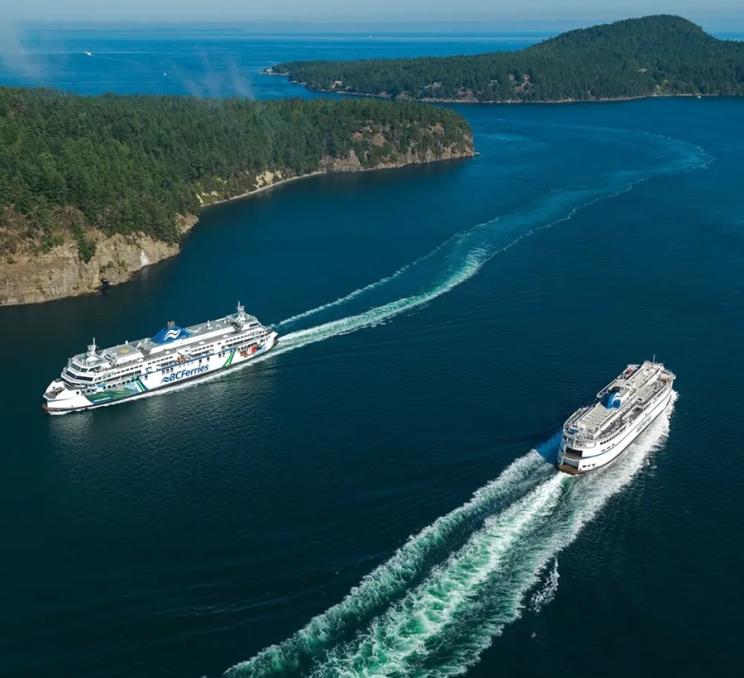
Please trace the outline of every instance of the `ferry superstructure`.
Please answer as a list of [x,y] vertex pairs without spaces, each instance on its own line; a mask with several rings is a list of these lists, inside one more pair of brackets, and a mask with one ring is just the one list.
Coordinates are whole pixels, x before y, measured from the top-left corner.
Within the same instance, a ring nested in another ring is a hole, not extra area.
[[599,468],[615,460],[650,424],[668,405],[671,399],[675,375],[655,360],[630,365],[617,377],[597,394],[597,402],[578,410],[565,422],[558,460],[559,471],[571,474],[578,474]]
[[238,304],[236,312],[220,319],[182,328],[171,321],[152,337],[99,350],[94,339],[86,353],[72,356],[62,371],[61,376],[50,383],[44,394],[44,409],[51,414],[61,414],[101,407],[140,397],[151,392],[175,388],[186,382],[199,380],[218,372],[236,367],[270,351],[276,345],[277,333],[247,313],[242,305]]

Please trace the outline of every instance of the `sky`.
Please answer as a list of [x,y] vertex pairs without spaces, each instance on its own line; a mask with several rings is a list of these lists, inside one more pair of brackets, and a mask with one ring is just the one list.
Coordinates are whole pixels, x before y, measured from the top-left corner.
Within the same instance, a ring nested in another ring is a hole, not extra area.
[[677,14],[693,20],[711,30],[744,29],[744,0],[423,0],[127,0],[123,1],[89,0],[0,0],[0,23],[53,22],[179,22],[211,21],[220,22],[238,20],[245,23],[345,23],[350,24],[468,22],[484,23],[490,28],[539,25],[546,28],[584,25],[633,16],[661,13]]

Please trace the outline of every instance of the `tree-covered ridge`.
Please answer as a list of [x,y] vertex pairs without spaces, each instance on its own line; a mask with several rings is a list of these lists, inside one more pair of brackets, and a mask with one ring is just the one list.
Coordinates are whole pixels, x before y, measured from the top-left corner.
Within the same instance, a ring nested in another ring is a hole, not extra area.
[[242,100],[209,100],[168,96],[115,96],[82,97],[53,91],[0,88],[0,250],[11,251],[30,242],[47,249],[73,234],[78,239],[82,256],[87,257],[85,230],[94,226],[107,234],[141,232],[169,242],[178,239],[177,215],[197,211],[203,195],[209,200],[233,196],[256,187],[256,177],[267,169],[291,177],[315,171],[332,159],[347,159],[353,150],[363,167],[391,164],[408,156],[433,159],[449,154],[464,155],[472,152],[472,135],[466,121],[453,111],[412,103],[389,103],[369,100],[327,101],[288,100],[257,102]]
[[717,39],[707,34],[698,26],[680,17],[661,15],[628,20],[571,31],[518,52],[499,52],[480,55],[387,60],[290,62],[277,65],[271,69],[313,89],[370,94],[380,96],[429,100],[495,101],[510,102],[573,101],[681,94],[702,95],[744,95],[744,43]]

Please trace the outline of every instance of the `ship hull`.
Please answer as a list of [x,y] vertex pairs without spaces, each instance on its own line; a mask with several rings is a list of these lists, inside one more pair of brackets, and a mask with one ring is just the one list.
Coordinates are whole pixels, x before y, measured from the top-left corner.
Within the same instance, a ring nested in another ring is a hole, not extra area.
[[[578,475],[604,467],[616,460],[651,424],[668,406],[672,396],[672,388],[671,383],[635,422],[616,440],[605,446],[596,446],[592,448],[582,448],[569,441],[565,435],[562,440],[557,465],[559,470],[570,475]],[[574,450],[581,453],[581,457],[571,453],[568,449]]]
[[67,397],[46,398],[42,407],[49,415],[59,415],[95,409],[168,392],[194,384],[240,368],[271,351],[277,343],[278,334],[273,331],[255,352],[241,351],[234,349],[204,358],[184,361],[175,369],[166,373],[161,370],[151,371],[125,387],[117,390],[106,390],[95,393],[78,394]]

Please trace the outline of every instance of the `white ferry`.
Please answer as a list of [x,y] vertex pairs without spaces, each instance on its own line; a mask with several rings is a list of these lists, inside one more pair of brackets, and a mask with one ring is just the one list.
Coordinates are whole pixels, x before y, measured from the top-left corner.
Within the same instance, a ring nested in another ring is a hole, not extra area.
[[143,396],[151,392],[172,389],[186,382],[197,381],[220,371],[236,367],[270,351],[276,345],[277,333],[246,313],[244,307],[238,303],[237,312],[221,319],[183,328],[177,326],[171,321],[152,337],[119,345],[106,349],[99,349],[93,340],[86,353],[77,355],[69,359],[59,378],[54,380],[45,391],[43,408],[50,414],[61,414],[100,407]]
[[558,460],[558,470],[571,474],[577,474],[599,468],[615,460],[649,425],[670,403],[675,375],[661,364],[654,361],[646,361],[642,364],[631,364],[615,379],[597,394],[598,402],[578,410],[565,422]]

